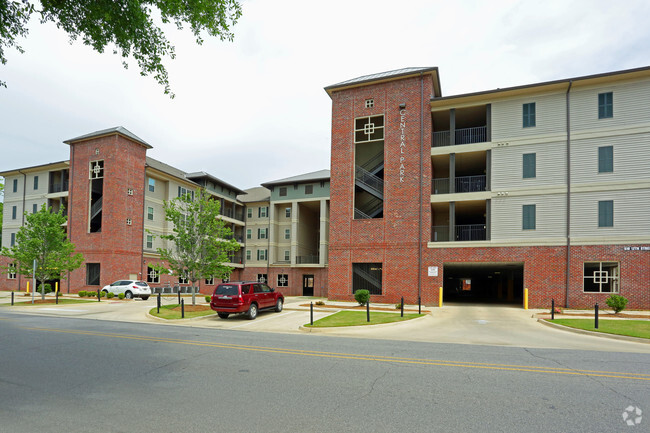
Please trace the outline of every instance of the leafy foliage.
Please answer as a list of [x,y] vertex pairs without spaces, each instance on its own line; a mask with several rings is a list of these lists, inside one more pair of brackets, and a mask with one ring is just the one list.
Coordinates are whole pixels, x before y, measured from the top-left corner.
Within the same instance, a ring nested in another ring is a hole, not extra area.
[[[42,285],[48,280],[61,278],[62,274],[67,271],[71,271],[80,267],[83,261],[83,255],[74,252],[74,246],[68,239],[62,226],[66,222],[66,218],[63,214],[63,208],[57,213],[53,213],[44,204],[38,212],[31,214],[26,214],[26,224],[19,229],[16,235],[16,244],[11,248],[2,247],[2,254],[10,259],[16,266],[15,270],[22,275],[32,276],[34,259],[37,263],[35,277]],[[9,271],[9,266],[3,266],[4,271]]]
[[628,302],[628,299],[620,295],[612,294],[607,298],[606,302],[609,307],[613,309],[616,314],[625,309]]
[[[232,268],[224,264],[230,261],[229,256],[240,248],[238,243],[233,239],[231,230],[222,219],[218,218],[220,211],[220,201],[211,199],[209,193],[199,190],[195,199],[190,193],[164,203],[165,219],[173,224],[173,233],[159,236],[171,242],[172,246],[168,248],[158,248],[161,259],[168,264],[169,269],[162,265],[153,266],[160,272],[167,273],[171,270],[175,275],[185,275],[194,287],[199,279],[226,278],[232,273]],[[195,290],[191,297],[195,305]]]
[[370,296],[369,291],[364,289],[359,289],[361,290],[356,290],[354,294],[355,300],[361,305],[365,305],[368,303]]
[[[163,57],[175,58],[175,48],[167,39],[163,31],[156,23],[154,17],[159,18],[163,24],[172,23],[180,30],[189,25],[198,45],[203,43],[202,31],[221,40],[232,41],[234,36],[230,29],[241,16],[241,5],[235,0],[78,0],[74,1],[42,0],[38,2],[31,0],[0,0],[0,63],[6,64],[5,48],[14,47],[20,52],[25,52],[17,42],[17,38],[28,36],[28,21],[33,14],[39,14],[41,23],[52,22],[69,34],[71,42],[79,38],[86,44],[102,54],[107,47],[112,47],[113,53],[121,55],[124,68],[128,67],[127,58],[132,55],[140,68],[141,75],[146,76],[152,74],[158,83],[165,87],[164,93],[173,98],[169,83],[167,70],[162,63]],[[0,85],[7,86],[3,81]]]

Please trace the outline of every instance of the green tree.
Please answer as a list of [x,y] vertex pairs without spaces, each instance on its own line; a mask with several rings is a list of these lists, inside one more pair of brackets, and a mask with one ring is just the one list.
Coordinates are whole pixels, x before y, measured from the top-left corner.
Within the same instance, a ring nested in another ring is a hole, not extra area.
[[[0,63],[6,64],[5,48],[15,47],[20,53],[24,52],[17,39],[28,35],[28,23],[32,15],[38,15],[41,23],[52,22],[69,34],[71,42],[78,38],[101,54],[108,47],[123,58],[123,67],[128,68],[127,58],[132,55],[140,68],[141,75],[146,76],[152,74],[158,83],[164,86],[164,93],[174,97],[169,84],[167,71],[162,62],[163,57],[175,58],[175,48],[167,39],[163,31],[156,23],[154,17],[158,17],[163,24],[173,23],[179,30],[188,25],[200,46],[203,42],[202,31],[221,40],[232,41],[234,36],[230,29],[241,16],[241,5],[235,0],[74,0],[70,1],[54,0],[0,0]],[[0,87],[7,84],[0,80]]]
[[[189,194],[164,202],[165,219],[173,224],[173,233],[159,236],[171,243],[171,248],[157,248],[163,262],[167,263],[168,268],[161,263],[153,267],[160,272],[186,276],[194,288],[197,281],[201,279],[218,278],[227,278],[234,269],[224,264],[230,262],[230,255],[239,250],[240,246],[233,238],[231,230],[222,219],[218,218],[220,211],[220,201],[211,199],[209,193],[199,190],[196,195]],[[193,290],[192,302],[195,306],[195,290]]]
[[[10,259],[16,266],[16,272],[26,276],[32,276],[34,259],[37,263],[35,277],[43,291],[45,281],[60,278],[64,272],[71,271],[80,267],[83,261],[83,255],[74,252],[75,247],[68,239],[63,227],[66,221],[62,208],[58,213],[52,213],[44,204],[38,212],[31,214],[25,213],[26,219],[25,225],[20,228],[16,235],[16,244],[11,248],[2,247],[2,254]],[[5,271],[9,271],[9,266],[5,266]]]

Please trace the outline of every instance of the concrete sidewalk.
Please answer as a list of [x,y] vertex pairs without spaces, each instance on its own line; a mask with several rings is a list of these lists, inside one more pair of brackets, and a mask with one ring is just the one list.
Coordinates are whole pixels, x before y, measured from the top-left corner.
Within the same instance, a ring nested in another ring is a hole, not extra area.
[[[590,350],[650,353],[650,344],[607,339],[597,336],[577,334],[545,326],[537,321],[536,316],[549,310],[524,310],[519,306],[448,304],[441,308],[435,307],[422,308],[425,318],[386,325],[364,326],[319,330],[318,335],[442,343]],[[7,312],[88,319],[121,321],[142,324],[155,323],[170,326],[183,326],[261,332],[294,333],[306,333],[299,328],[310,321],[309,304],[320,298],[296,297],[286,297],[284,312],[261,312],[256,320],[248,320],[239,314],[224,320],[215,315],[196,319],[168,321],[149,316],[147,312],[156,306],[156,296],[144,301],[138,299],[127,301],[112,300],[75,304],[41,304],[22,306],[6,306],[10,301],[10,293],[0,291],[1,312]],[[341,310],[335,308],[319,308],[314,305],[314,321]],[[343,309],[353,307],[356,303],[327,301],[327,305],[335,305]],[[370,304],[374,308],[380,308],[398,313],[393,304]],[[163,305],[177,302],[177,297],[163,297]],[[196,295],[197,304],[207,305],[203,295]],[[16,296],[16,302],[32,300],[22,296]],[[404,309],[417,311],[417,306],[406,305]],[[191,296],[183,296],[187,305],[191,302]],[[62,298],[83,299],[76,296],[64,296]]]

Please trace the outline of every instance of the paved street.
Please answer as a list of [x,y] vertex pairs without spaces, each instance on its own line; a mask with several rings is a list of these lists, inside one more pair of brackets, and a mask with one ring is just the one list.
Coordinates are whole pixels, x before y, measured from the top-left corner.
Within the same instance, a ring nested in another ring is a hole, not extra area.
[[636,430],[626,426],[622,414],[630,405],[650,414],[650,358],[647,354],[602,352],[331,337],[317,334],[240,332],[233,330],[16,314],[3,307],[0,311],[0,365],[0,417],[3,431],[18,432],[255,431],[368,431],[554,431],[573,432],[596,431],[646,431],[649,416],[644,417]]

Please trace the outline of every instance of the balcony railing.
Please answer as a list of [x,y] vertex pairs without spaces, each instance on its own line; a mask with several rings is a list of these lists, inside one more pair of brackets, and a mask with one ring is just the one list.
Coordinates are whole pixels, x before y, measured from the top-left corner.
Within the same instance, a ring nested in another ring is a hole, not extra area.
[[319,255],[306,255],[302,256],[296,256],[296,264],[318,264],[319,262]]
[[[454,228],[454,237],[453,241],[477,241],[486,240],[486,234],[487,232],[485,224],[473,224],[469,225],[456,225]],[[449,236],[449,225],[443,226],[432,226],[432,242],[446,242],[450,241]]]
[[[487,140],[487,126],[480,126],[470,128],[456,129],[454,137],[456,145],[486,142]],[[438,131],[433,133],[433,138],[432,147],[450,146],[450,131]]]
[[[477,175],[475,176],[468,176],[456,177],[454,183],[455,193],[473,192],[486,191],[486,175]],[[449,178],[440,178],[432,180],[432,194],[446,194],[450,193],[449,184]]]
[[49,193],[55,193],[68,191],[68,187],[69,185],[68,181],[64,181],[63,183],[59,182],[55,183],[49,185]]

